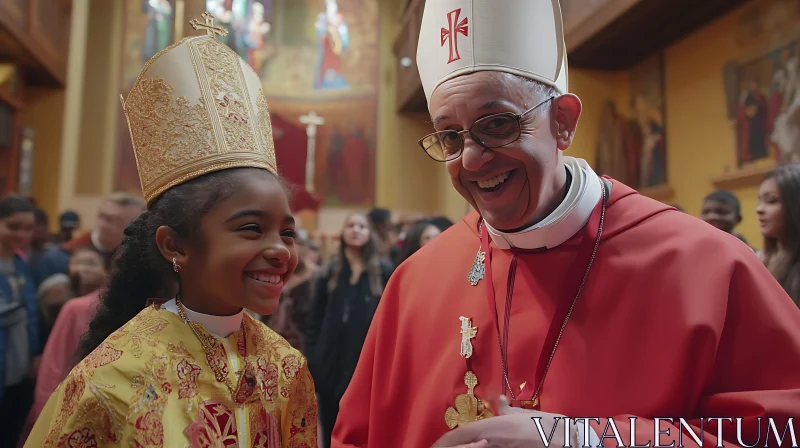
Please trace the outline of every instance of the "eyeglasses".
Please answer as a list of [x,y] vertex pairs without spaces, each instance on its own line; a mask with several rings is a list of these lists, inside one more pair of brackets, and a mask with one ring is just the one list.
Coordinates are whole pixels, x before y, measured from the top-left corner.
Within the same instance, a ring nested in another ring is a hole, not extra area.
[[498,148],[510,145],[519,139],[521,132],[521,118],[528,114],[556,97],[552,96],[520,114],[508,112],[490,115],[477,120],[468,129],[460,131],[447,130],[434,132],[420,139],[418,143],[430,158],[439,162],[446,162],[456,159],[462,154],[465,143],[464,133],[469,133],[472,140],[485,148],[490,149]]

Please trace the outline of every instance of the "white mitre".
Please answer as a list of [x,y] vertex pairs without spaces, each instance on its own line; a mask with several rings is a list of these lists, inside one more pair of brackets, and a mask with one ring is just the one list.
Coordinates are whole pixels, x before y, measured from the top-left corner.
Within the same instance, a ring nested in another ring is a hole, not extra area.
[[568,93],[567,59],[559,0],[428,0],[425,6],[417,54],[417,63],[428,104],[435,89],[446,81],[464,74],[479,71],[497,71],[515,74],[552,86],[561,94]]

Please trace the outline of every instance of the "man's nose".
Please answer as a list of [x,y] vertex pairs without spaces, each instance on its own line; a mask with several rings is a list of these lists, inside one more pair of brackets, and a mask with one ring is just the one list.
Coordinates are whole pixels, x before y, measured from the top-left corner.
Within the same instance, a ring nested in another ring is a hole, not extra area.
[[494,157],[493,151],[490,150],[482,146],[473,140],[471,136],[467,134],[464,137],[464,149],[461,157],[462,165],[467,171],[479,171],[483,165],[484,165]]

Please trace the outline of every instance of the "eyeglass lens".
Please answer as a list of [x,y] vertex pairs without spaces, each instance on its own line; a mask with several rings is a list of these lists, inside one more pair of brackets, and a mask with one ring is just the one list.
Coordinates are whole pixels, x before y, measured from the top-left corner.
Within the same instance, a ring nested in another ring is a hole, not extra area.
[[[470,129],[473,139],[479,144],[488,148],[496,148],[510,144],[519,137],[520,129],[520,123],[516,116],[510,113],[504,113],[485,117],[475,121]],[[464,134],[454,131],[440,131],[424,138],[422,144],[428,154],[436,160],[450,160],[460,154],[464,146]]]

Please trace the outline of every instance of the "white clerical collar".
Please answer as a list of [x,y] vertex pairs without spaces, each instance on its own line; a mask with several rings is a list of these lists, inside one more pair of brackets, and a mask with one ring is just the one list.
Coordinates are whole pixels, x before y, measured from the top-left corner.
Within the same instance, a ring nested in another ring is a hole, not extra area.
[[[191,321],[201,324],[205,330],[214,336],[224,338],[237,331],[241,328],[244,311],[242,309],[239,313],[229,316],[214,316],[196,312],[184,306],[186,317]],[[169,311],[179,316],[176,300],[172,299],[162,305],[162,309]]]
[[573,177],[565,199],[553,212],[538,223],[518,232],[508,233],[494,229],[487,222],[485,225],[494,244],[501,249],[519,248],[524,249],[553,248],[565,242],[577,233],[588,221],[592,212],[602,196],[601,184],[599,178],[585,160],[568,157],[564,157],[565,164]]

